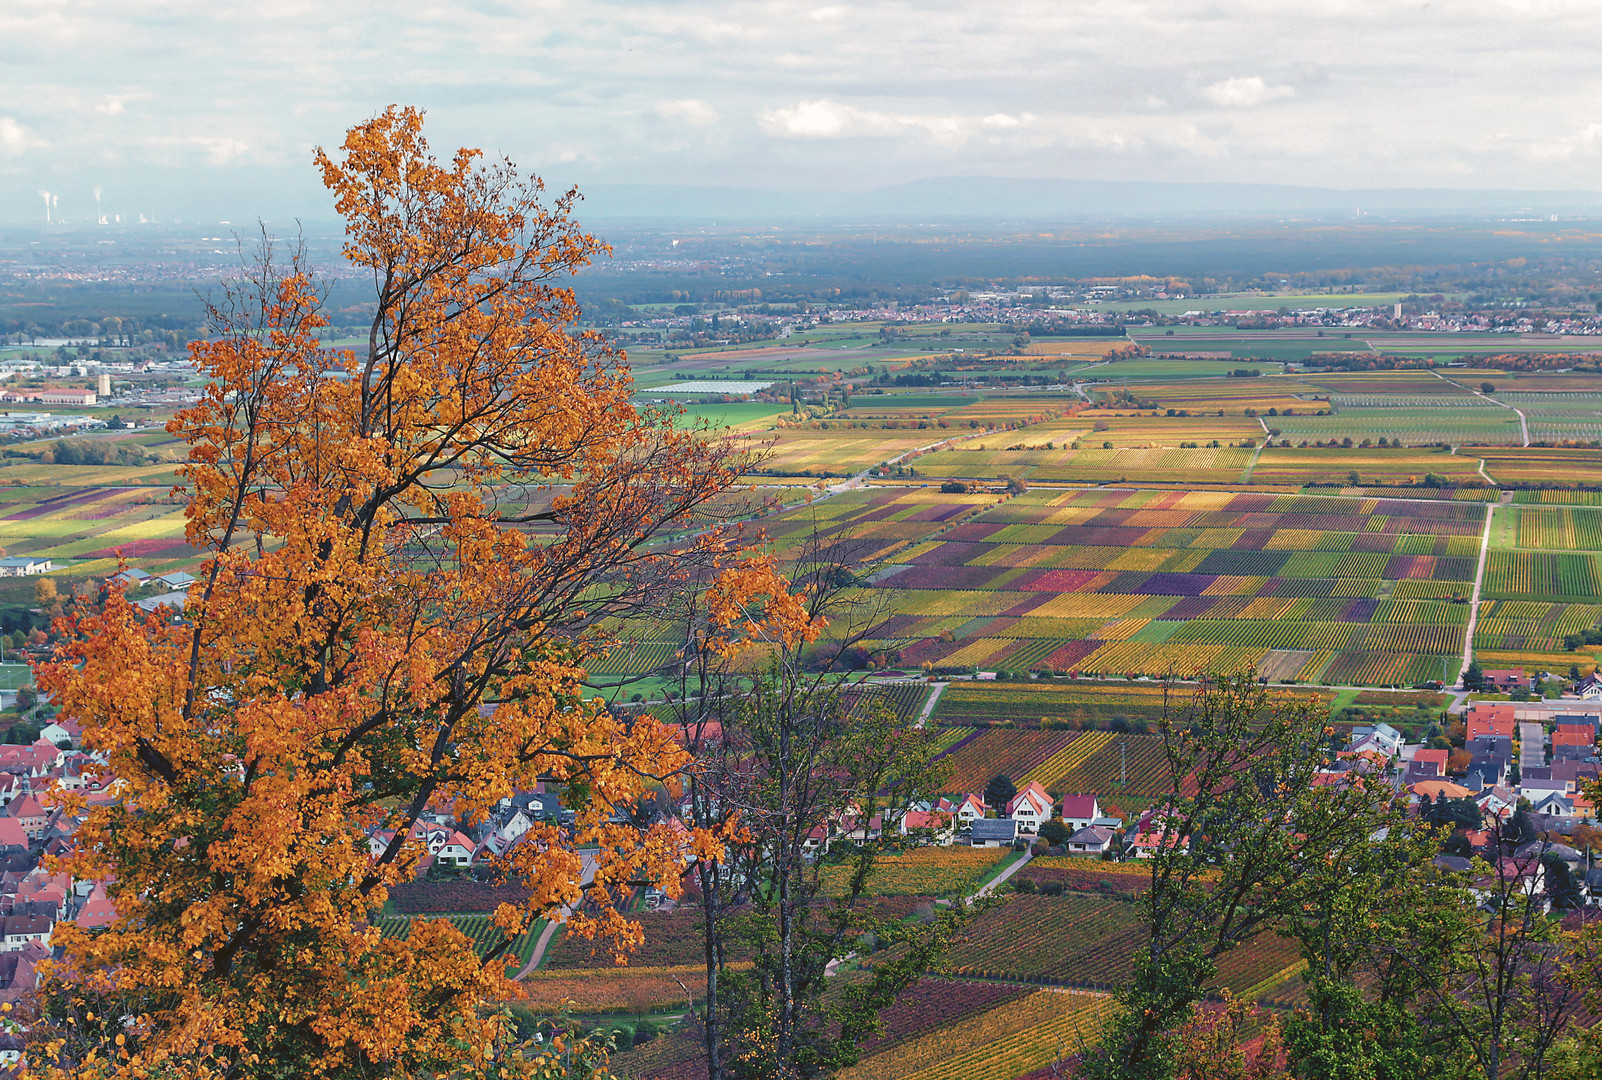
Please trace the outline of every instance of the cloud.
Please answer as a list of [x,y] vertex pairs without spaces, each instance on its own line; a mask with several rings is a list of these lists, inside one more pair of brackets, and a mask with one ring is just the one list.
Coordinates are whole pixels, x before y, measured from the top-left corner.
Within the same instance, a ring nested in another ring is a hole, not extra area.
[[250,148],[247,144],[228,137],[195,137],[189,141],[205,149],[208,163],[215,165],[225,165],[244,155]]
[[1548,161],[1562,160],[1579,156],[1593,156],[1602,145],[1602,123],[1591,123],[1574,135],[1532,145],[1530,149],[1531,156],[1538,160]]
[[107,95],[101,103],[95,106],[95,111],[104,115],[113,116],[125,113],[125,104],[129,99],[130,95]]
[[1201,95],[1213,104],[1226,107],[1250,107],[1294,95],[1295,88],[1287,85],[1269,86],[1261,76],[1229,78],[1206,86],[1201,91]]
[[719,113],[710,105],[700,99],[685,99],[659,103],[654,109],[663,119],[676,121],[690,127],[705,127],[715,125],[720,118]]
[[795,107],[772,110],[759,114],[758,121],[763,130],[772,135],[806,139],[833,139],[871,136],[884,137],[923,133],[942,143],[951,144],[965,141],[973,124],[957,116],[897,116],[825,100],[799,102]]
[[44,142],[36,137],[22,124],[10,116],[0,116],[0,154],[8,155],[19,155],[31,148],[43,146]]
[[759,123],[769,134],[803,138],[834,138],[867,135],[888,135],[897,133],[903,126],[901,122],[890,116],[824,100],[801,102],[793,107],[772,110],[759,115]]
[[987,128],[1004,130],[1017,128],[1030,121],[1034,118],[1027,113],[1016,116],[1004,113],[996,113],[983,118],[981,124]]

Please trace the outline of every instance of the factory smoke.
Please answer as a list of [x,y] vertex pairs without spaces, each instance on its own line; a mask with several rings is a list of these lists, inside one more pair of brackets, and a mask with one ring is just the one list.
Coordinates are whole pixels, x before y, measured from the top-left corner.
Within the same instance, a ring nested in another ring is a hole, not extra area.
[[102,208],[102,201],[103,187],[97,184],[93,189],[93,193],[96,204],[96,210],[97,224],[102,225],[107,224],[107,220]]
[[51,211],[53,203],[53,197],[51,193],[43,189],[39,189],[37,193],[43,200],[46,211],[46,217],[47,225],[51,223]]

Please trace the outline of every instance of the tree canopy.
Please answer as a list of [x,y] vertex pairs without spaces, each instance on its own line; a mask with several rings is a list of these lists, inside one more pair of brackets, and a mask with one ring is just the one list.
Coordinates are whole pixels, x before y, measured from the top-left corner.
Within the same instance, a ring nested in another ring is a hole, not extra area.
[[[301,251],[268,243],[211,307],[212,335],[190,346],[193,361],[211,380],[200,402],[178,414],[168,430],[187,442],[188,543],[209,553],[179,620],[143,612],[112,590],[100,607],[60,624],[66,642],[40,679],[121,784],[115,804],[90,806],[74,852],[54,864],[81,880],[106,881],[117,920],[93,936],[61,923],[57,940],[67,953],[45,986],[80,1012],[40,1031],[61,1075],[270,1076],[452,1075],[507,1065],[505,1020],[481,1004],[506,992],[504,948],[535,917],[589,899],[572,932],[638,935],[611,905],[617,887],[647,881],[674,893],[684,858],[712,841],[660,825],[645,830],[610,820],[687,756],[649,717],[620,718],[582,692],[586,663],[622,620],[676,587],[675,563],[704,556],[717,542],[660,547],[664,534],[696,525],[739,473],[740,449],[635,411],[623,359],[601,339],[574,330],[579,306],[562,282],[605,248],[572,220],[573,192],[545,202],[540,181],[465,148],[443,163],[429,153],[420,112],[392,107],[315,159],[346,223],[345,260],[374,285],[374,314],[362,349],[326,349],[319,289]],[[529,901],[494,913],[505,939],[482,960],[447,921],[415,920],[408,940],[384,939],[369,920],[423,855],[417,827],[429,812],[472,821],[513,790],[563,784],[574,825],[536,824],[503,867],[528,885]],[[580,846],[594,848],[594,883],[582,885]]]

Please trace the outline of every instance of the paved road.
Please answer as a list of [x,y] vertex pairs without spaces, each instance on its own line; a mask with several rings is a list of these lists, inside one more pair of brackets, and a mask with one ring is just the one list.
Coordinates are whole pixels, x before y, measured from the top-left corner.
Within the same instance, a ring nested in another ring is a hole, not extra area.
[[930,717],[941,695],[949,683],[945,682],[934,683],[932,691],[921,710],[916,727],[922,728]]
[[[564,907],[556,918],[548,920],[537,941],[527,964],[517,974],[514,979],[521,979],[536,969],[543,958],[556,932],[573,911],[570,907]],[[593,882],[598,862],[596,855],[590,851],[581,851],[582,869],[580,884],[586,886]]]
[[967,899],[970,901],[978,899],[991,894],[995,889],[1004,883],[1018,871],[1033,859],[1033,850],[1032,845],[1024,854],[1022,858],[1013,863],[995,878],[979,889]]
[[1483,579],[1488,553],[1489,537],[1495,504],[1486,504],[1485,519],[1474,584],[1470,600],[1470,613],[1464,640],[1464,647],[1460,672],[1466,669],[1472,661],[1473,653],[1473,638],[1476,627]]

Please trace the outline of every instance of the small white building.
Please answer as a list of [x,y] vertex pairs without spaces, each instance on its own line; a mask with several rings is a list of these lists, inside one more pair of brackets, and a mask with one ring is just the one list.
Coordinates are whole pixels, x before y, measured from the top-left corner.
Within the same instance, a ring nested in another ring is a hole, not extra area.
[[1068,838],[1066,845],[1067,852],[1071,855],[1099,855],[1111,849],[1115,834],[1112,829],[1098,826],[1088,826],[1078,830]]
[[1006,807],[1007,816],[1016,822],[1019,834],[1036,835],[1041,825],[1052,818],[1053,799],[1037,781],[1031,781],[1010,800]]

